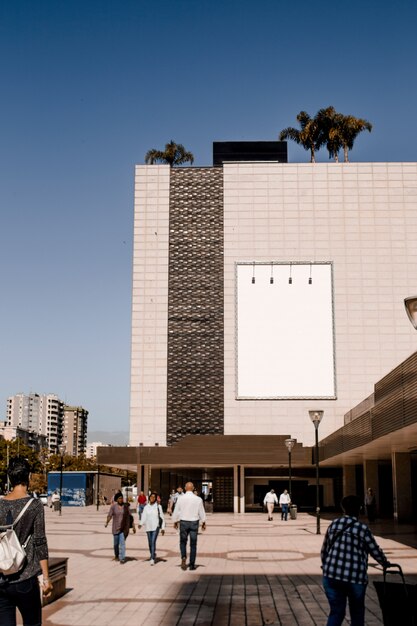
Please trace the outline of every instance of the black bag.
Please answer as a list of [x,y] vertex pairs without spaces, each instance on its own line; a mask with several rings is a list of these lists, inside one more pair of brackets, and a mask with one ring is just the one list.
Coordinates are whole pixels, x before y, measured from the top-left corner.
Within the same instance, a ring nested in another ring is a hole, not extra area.
[[159,528],[161,529],[163,525],[163,519],[160,514],[160,506],[161,505],[157,504],[157,508],[159,524]]
[[[384,568],[383,573],[383,581],[374,581],[374,585],[377,593],[382,612],[384,626],[417,626],[417,585],[410,584],[406,584],[401,567],[397,564],[390,564],[389,568]],[[401,582],[386,582],[387,573],[401,576]],[[393,571],[390,571],[392,567]]]

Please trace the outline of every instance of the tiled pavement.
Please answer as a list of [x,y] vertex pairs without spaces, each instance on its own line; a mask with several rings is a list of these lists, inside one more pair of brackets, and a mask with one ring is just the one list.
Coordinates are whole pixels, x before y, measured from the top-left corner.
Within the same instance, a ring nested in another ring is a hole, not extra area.
[[[108,625],[185,626],[261,626],[266,625],[301,626],[322,625],[326,623],[327,602],[321,587],[319,553],[323,537],[315,534],[315,518],[305,514],[299,514],[298,519],[282,523],[277,515],[271,524],[263,514],[216,514],[209,516],[206,531],[198,536],[197,571],[182,571],[179,566],[178,536],[169,520],[166,535],[158,539],[158,562],[152,567],[149,562],[145,531],[129,536],[127,543],[128,561],[124,566],[112,561],[112,538],[109,529],[103,528],[107,510],[64,508],[61,518],[50,509],[46,509],[48,536],[51,556],[69,556],[68,594],[44,609],[44,626],[104,626]],[[410,582],[417,582],[417,550],[390,537],[378,539],[391,561],[400,562]],[[366,622],[369,626],[382,623],[381,614],[372,583],[368,586]],[[370,579],[382,576],[376,569],[370,567]],[[329,522],[322,520],[322,533]]]

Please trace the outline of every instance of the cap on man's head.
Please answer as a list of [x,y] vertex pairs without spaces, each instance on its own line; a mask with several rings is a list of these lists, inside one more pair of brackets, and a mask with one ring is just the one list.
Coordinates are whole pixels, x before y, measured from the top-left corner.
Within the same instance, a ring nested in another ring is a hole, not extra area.
[[114,497],[114,500],[118,500],[119,498],[123,498],[123,494],[121,492],[117,492]]

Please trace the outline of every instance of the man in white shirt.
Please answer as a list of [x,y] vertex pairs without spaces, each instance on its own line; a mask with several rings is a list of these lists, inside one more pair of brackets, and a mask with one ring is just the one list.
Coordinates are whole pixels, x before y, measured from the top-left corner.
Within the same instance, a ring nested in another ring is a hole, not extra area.
[[279,503],[281,507],[281,520],[283,520],[287,521],[288,515],[289,506],[291,502],[291,499],[289,494],[287,490],[285,488],[283,492],[280,496]]
[[274,489],[272,489],[265,495],[264,502],[264,506],[266,505],[268,513],[268,521],[272,521],[273,519],[273,513],[275,504],[278,504],[278,500],[276,495]]
[[181,564],[181,569],[187,570],[186,559],[186,553],[188,537],[190,537],[190,557],[189,570],[196,570],[195,564],[197,549],[197,539],[199,523],[201,520],[203,531],[206,527],[206,517],[203,502],[201,498],[193,493],[194,489],[193,483],[189,482],[185,484],[185,494],[178,498],[172,517],[176,529],[180,526],[180,542]]

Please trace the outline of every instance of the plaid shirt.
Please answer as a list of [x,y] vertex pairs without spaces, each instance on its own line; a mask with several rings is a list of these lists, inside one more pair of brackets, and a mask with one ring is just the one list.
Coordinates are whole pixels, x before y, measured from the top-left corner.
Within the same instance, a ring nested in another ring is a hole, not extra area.
[[321,551],[322,569],[325,577],[347,582],[363,584],[367,584],[368,553],[380,564],[387,563],[387,558],[377,543],[368,526],[353,517],[346,515],[333,521],[327,530]]

